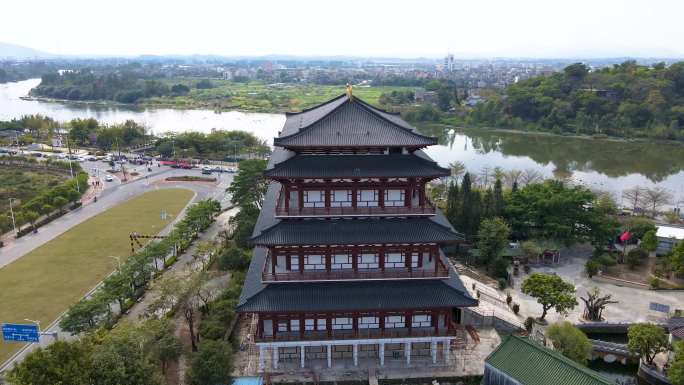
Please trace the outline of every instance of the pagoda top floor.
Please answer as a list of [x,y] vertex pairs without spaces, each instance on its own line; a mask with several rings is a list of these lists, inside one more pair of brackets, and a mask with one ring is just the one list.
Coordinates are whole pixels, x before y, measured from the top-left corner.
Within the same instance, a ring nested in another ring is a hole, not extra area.
[[437,144],[437,139],[420,134],[397,114],[391,113],[375,107],[347,93],[319,105],[297,113],[288,113],[283,129],[278,137],[274,139],[274,145],[300,153],[357,153],[362,152],[381,153],[390,149],[401,149],[398,151],[412,152],[418,149]]

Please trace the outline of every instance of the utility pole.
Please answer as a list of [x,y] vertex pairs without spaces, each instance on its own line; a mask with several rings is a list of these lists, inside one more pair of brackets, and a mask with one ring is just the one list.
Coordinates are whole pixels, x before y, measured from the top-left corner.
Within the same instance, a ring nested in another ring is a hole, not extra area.
[[[67,155],[69,165],[70,173],[71,178],[74,179],[74,175],[72,166],[71,151],[69,140],[69,136],[67,132],[66,137],[68,153],[68,157]],[[78,178],[75,179],[76,183],[76,188],[78,193],[80,193],[80,187],[78,182]]]
[[12,201],[16,199],[14,198],[9,198],[9,205],[11,214],[12,222],[15,234],[15,238],[17,237],[18,233],[16,227],[15,217],[13,211]]

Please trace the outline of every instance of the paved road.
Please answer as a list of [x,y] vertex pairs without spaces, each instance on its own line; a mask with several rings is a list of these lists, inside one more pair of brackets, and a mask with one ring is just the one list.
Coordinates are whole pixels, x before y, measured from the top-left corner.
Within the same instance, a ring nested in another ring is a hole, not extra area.
[[[191,202],[211,198],[219,200],[225,208],[229,203],[225,190],[233,180],[233,174],[213,174],[218,179],[216,183],[165,182],[164,178],[176,175],[200,175],[200,170],[182,170],[163,167],[159,168],[155,167],[148,177],[125,183],[115,180],[105,188],[97,202],[85,206],[41,228],[38,234],[34,234],[23,237],[5,255],[6,249],[0,257],[0,269],[4,260],[10,260],[9,254],[15,260],[37,247],[59,235],[81,222],[107,209],[132,197],[157,188],[188,188],[193,190],[196,194]],[[27,345],[5,363],[0,363],[0,384],[2,384],[2,377],[1,372],[10,368],[38,346],[44,347],[55,341],[55,337],[68,340],[74,338],[70,333],[62,332],[58,324],[60,317],[52,323],[43,329],[43,333],[52,335],[42,336],[40,342]],[[226,219],[234,214],[234,209],[221,216]],[[175,221],[164,229],[159,233],[168,233]],[[215,224],[210,234],[215,236],[219,226]],[[84,296],[87,297],[96,290],[97,286]],[[181,264],[177,262],[172,269],[180,268]],[[182,212],[176,220],[182,217]],[[216,222],[223,224],[222,220]]]
[[[142,174],[138,179],[122,183],[117,177],[113,182],[102,181],[104,188],[98,197],[97,202],[91,202],[38,229],[38,233],[28,235],[6,243],[5,247],[0,249],[0,268],[8,264],[63,233],[74,226],[108,209],[133,197],[154,189],[179,187],[191,189],[197,193],[193,201],[212,198],[222,201],[225,197],[225,190],[232,180],[232,174],[213,174],[219,179],[217,183],[176,183],[164,182],[164,178],[176,175],[201,175],[200,170],[185,170],[154,166],[151,172],[147,172],[145,166],[139,166],[137,171]],[[83,162],[83,169],[94,175],[104,178],[108,164],[101,162]]]

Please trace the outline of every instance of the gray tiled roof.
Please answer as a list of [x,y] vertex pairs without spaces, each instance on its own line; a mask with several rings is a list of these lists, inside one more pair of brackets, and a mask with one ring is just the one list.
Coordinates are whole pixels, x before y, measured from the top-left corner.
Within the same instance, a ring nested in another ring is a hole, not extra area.
[[334,220],[324,219],[294,220],[284,220],[273,226],[264,230],[250,241],[254,244],[262,246],[289,245],[359,244],[379,243],[384,244],[411,243],[442,243],[460,241],[464,240],[463,235],[457,233],[447,227],[443,226],[428,218],[364,218],[360,219],[338,219]]
[[297,114],[288,114],[285,124],[280,136],[274,140],[274,145],[293,148],[302,147],[421,147],[437,144],[437,139],[419,134],[407,123],[400,116],[375,108],[355,97],[349,99],[346,95],[342,95],[325,103]]
[[266,170],[265,176],[275,178],[338,178],[389,177],[427,177],[431,178],[449,175],[450,171],[439,166],[436,162],[414,155],[390,154],[392,155],[297,155]]
[[247,312],[310,311],[385,310],[398,310],[418,308],[451,307],[475,306],[477,301],[445,285],[442,280],[427,280],[395,281],[360,281],[352,282],[285,283],[271,284],[248,301],[239,305],[237,310]]

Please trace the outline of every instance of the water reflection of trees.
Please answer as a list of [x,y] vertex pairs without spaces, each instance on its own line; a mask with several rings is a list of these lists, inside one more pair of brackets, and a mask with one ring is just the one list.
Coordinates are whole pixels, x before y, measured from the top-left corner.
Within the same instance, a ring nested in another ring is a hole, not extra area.
[[[482,153],[499,152],[505,155],[528,157],[540,164],[547,165],[551,163],[556,167],[554,175],[568,175],[575,171],[596,171],[611,177],[618,177],[636,173],[646,177],[655,183],[663,181],[669,176],[684,170],[684,146],[676,143],[650,142],[633,142],[606,140],[595,140],[547,135],[532,135],[481,130],[469,130],[465,133],[471,140],[472,148]],[[456,135],[442,128],[442,133],[436,136],[440,139],[440,143],[449,146],[453,145]],[[428,134],[435,135],[434,131]]]

